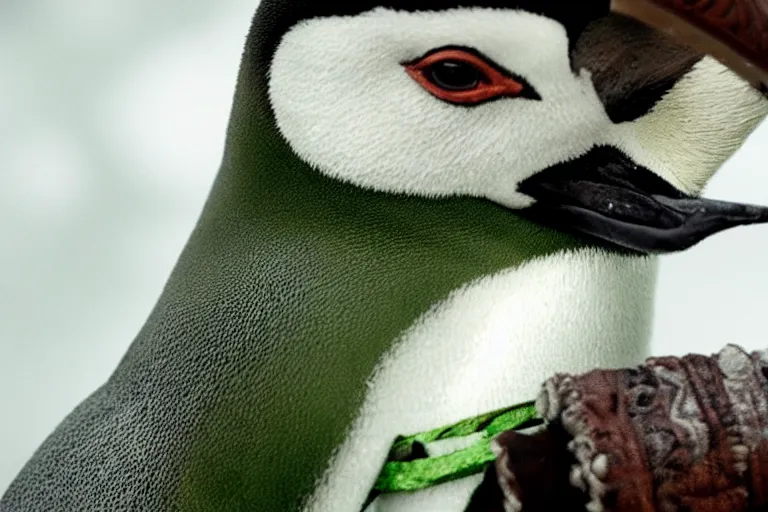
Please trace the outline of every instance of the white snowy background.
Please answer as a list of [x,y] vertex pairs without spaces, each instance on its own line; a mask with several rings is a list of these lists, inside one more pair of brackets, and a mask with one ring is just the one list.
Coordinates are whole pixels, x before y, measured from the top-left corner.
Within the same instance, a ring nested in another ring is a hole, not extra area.
[[[240,53],[257,0],[1,0],[0,5],[0,494],[50,431],[76,405],[108,377],[150,311],[194,223],[218,167]],[[710,353],[733,341],[751,348],[768,347],[765,317],[768,313],[768,227],[741,228],[715,237],[685,253],[663,258],[656,312],[654,352],[658,354]],[[710,197],[768,204],[768,127],[766,123],[728,164],[707,190]]]

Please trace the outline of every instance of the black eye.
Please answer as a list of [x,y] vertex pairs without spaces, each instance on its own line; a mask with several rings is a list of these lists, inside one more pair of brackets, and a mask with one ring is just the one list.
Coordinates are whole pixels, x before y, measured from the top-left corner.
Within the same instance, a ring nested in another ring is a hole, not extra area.
[[522,78],[518,78],[475,50],[456,47],[448,47],[434,50],[414,61],[403,63],[406,73],[430,94],[440,100],[457,105],[475,106],[497,98],[522,98],[541,100],[540,96]]
[[462,91],[474,89],[485,79],[484,75],[475,67],[468,63],[455,60],[442,60],[432,65],[426,70],[428,79],[440,88],[450,91]]

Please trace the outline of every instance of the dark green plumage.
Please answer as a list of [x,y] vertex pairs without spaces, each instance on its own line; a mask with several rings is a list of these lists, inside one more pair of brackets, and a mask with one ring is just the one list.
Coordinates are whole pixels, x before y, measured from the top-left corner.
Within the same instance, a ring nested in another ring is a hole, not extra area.
[[[370,192],[323,177],[294,155],[275,129],[265,88],[266,67],[257,32],[253,32],[244,54],[222,167],[205,209],[155,309],[110,380],[83,403],[50,436],[14,482],[0,503],[2,512],[137,510],[158,511],[296,511],[343,437],[363,399],[364,383],[380,358],[398,336],[434,304],[468,281],[517,265],[529,258],[576,246],[577,241],[524,220],[486,200],[463,198],[435,200]],[[261,7],[265,20],[270,7]]]
[[[197,225],[154,310],[109,381],[67,417],[30,460],[0,502],[0,512],[105,511],[285,512],[299,510],[345,437],[364,400],[367,382],[378,363],[407,329],[453,291],[481,277],[517,267],[528,260],[579,247],[599,245],[605,251],[618,251],[610,242],[631,220],[638,221],[634,234],[654,221],[654,194],[677,189],[623,153],[620,148],[595,147],[526,178],[527,185],[553,194],[528,209],[542,213],[542,222],[550,222],[571,206],[570,213],[622,210],[621,222],[603,222],[602,241],[583,241],[536,224],[489,200],[463,197],[438,199],[374,192],[324,176],[297,156],[277,131],[267,89],[270,61],[281,36],[294,24],[309,17],[359,13],[381,3],[373,1],[262,0],[244,51],[220,172]],[[655,106],[678,79],[689,72],[701,56],[686,48],[668,52],[671,43],[637,25],[626,38],[628,21],[605,17],[580,34],[587,20],[608,12],[608,2],[569,3],[529,0],[477,0],[477,7],[518,7],[550,15],[564,26],[569,38],[571,72],[594,71],[592,82],[600,108],[608,108],[617,122],[634,119]],[[652,271],[616,289],[613,296],[639,298],[620,305],[614,316],[631,317],[651,301],[632,284],[651,285]],[[746,136],[763,111],[750,111],[734,101],[736,129],[723,132],[730,142]],[[452,0],[392,0],[386,5],[407,10],[451,9],[463,3]],[[605,215],[577,217],[584,233],[598,221],[617,219]],[[550,318],[585,315],[561,303]],[[644,235],[646,243],[667,234],[662,227]],[[720,149],[689,147],[691,154],[717,153]],[[600,324],[587,339],[612,331]],[[626,332],[645,332],[642,310],[638,328]],[[617,197],[633,199],[613,209]],[[603,347],[612,347],[616,337],[609,335]],[[541,129],[534,116],[530,130]],[[588,291],[600,296],[598,283]],[[528,341],[540,347],[539,336]]]
[[[0,512],[115,511],[285,512],[299,509],[346,435],[363,402],[368,378],[405,330],[448,295],[475,279],[517,267],[528,260],[579,247],[600,245],[606,252],[619,223],[604,222],[603,242],[579,240],[531,222],[489,200],[463,197],[436,199],[376,192],[328,178],[297,157],[277,130],[269,100],[267,78],[273,52],[285,31],[305,17],[360,13],[381,2],[263,0],[254,21],[243,56],[221,169],[198,223],[153,312],[109,381],[70,414],[34,455],[0,501]],[[479,0],[472,5],[547,11],[566,27],[572,71],[592,70],[598,109],[608,106],[619,121],[631,119],[657,104],[675,80],[689,72],[699,54],[667,52],[659,34],[627,38],[617,47],[615,37],[628,22],[608,19],[591,25],[580,42],[577,37],[588,19],[608,12],[607,0],[565,5],[555,0]],[[654,188],[633,190],[643,169],[617,148],[590,150],[538,172],[541,188],[552,184],[553,169],[561,188],[554,188],[556,198],[583,199],[572,211],[585,212],[612,207],[617,191],[646,201],[629,202],[622,219],[646,220],[639,205],[653,205]],[[452,0],[391,0],[387,5],[408,10],[451,9],[463,3]],[[735,112],[736,130],[724,131],[729,141],[745,137],[762,112]],[[631,317],[651,301],[635,288],[615,292],[618,297],[638,295],[638,302],[619,302],[620,316]],[[536,204],[544,214],[561,215],[566,203],[551,199]],[[720,149],[691,147],[682,152],[716,154],[704,162],[718,162]],[[654,279],[651,271],[631,283],[649,284]],[[589,222],[606,217],[579,217],[582,231]],[[574,312],[561,304],[552,316]],[[642,311],[639,326],[627,332],[644,332]],[[638,64],[626,74],[624,61]],[[606,336],[610,347],[616,337]]]
[[[279,510],[290,509],[307,492],[325,467],[332,449],[340,443],[362,400],[363,382],[392,341],[432,305],[469,280],[515,265],[535,254],[546,254],[573,244],[569,238],[549,232],[542,237],[542,229],[489,202],[475,199],[431,200],[369,192],[321,177],[300,161],[277,139],[263,98],[246,94],[237,97],[228,155],[231,169],[224,168],[213,196],[229,196],[225,201],[210,202],[197,233],[202,246],[213,237],[201,234],[208,229],[233,235],[244,260],[254,263],[237,296],[254,295],[251,308],[261,317],[251,331],[262,328],[267,332],[252,341],[228,393],[214,408],[197,433],[183,481],[182,497],[206,510],[224,496],[233,501],[232,511],[253,503]],[[221,240],[210,250],[227,254],[200,258],[202,267],[222,258],[233,262],[232,241]],[[246,56],[240,91],[251,74]],[[234,478],[229,468],[233,458],[240,472]],[[226,468],[220,475],[210,471],[216,467]],[[239,111],[252,113],[239,119]],[[531,240],[522,248],[519,240]]]

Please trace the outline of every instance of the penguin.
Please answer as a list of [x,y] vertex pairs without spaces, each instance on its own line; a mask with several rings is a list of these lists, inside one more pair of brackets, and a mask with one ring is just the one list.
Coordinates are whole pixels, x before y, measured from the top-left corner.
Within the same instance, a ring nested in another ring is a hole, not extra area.
[[[629,19],[610,15],[608,1],[564,2],[557,0],[263,0],[257,9],[243,53],[221,167],[198,222],[153,311],[111,377],[68,416],[34,454],[0,501],[0,512],[78,511],[248,511],[358,512],[363,505],[396,436],[435,428],[534,397],[541,382],[554,373],[634,365],[648,355],[657,253],[683,250],[722,229],[766,220],[766,209],[699,198],[703,186],[768,112],[767,101],[722,65]],[[481,474],[413,493],[378,496],[370,511],[463,511]],[[427,446],[429,456],[447,447]]]

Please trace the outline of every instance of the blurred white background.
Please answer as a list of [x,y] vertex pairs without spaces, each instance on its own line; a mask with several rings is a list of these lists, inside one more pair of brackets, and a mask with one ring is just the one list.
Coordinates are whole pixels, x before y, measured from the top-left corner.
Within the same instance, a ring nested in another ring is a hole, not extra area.
[[[1,0],[0,5],[0,494],[48,433],[76,405],[107,378],[149,313],[194,223],[218,167],[240,53],[257,0]],[[768,335],[762,315],[768,315],[768,227],[752,227],[721,234],[683,254],[663,258],[658,297],[654,350],[656,354],[711,353],[731,341],[753,348],[768,347]],[[768,127],[766,123],[718,176],[707,191],[710,197],[768,204]]]

